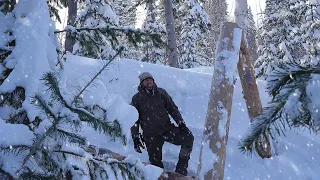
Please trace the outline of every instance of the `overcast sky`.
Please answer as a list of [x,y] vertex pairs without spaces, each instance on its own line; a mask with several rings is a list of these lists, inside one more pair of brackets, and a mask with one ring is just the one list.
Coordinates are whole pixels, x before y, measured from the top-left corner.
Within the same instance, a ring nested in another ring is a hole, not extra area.
[[[255,18],[254,20],[257,21],[257,16],[260,12],[261,14],[261,10],[263,11],[265,7],[265,0],[247,0],[249,6],[251,7],[252,11],[253,14]],[[236,0],[227,0],[228,6],[228,10],[230,14],[230,16],[233,16],[234,11],[235,3]]]

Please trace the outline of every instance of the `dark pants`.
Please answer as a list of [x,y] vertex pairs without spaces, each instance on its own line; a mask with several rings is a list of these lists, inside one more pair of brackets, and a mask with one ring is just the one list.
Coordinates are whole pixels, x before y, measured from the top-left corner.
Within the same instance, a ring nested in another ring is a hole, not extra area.
[[176,172],[182,174],[187,175],[187,171],[188,163],[193,146],[194,137],[191,132],[192,131],[183,131],[179,128],[174,126],[171,126],[168,130],[161,135],[151,136],[144,136],[144,140],[147,147],[148,154],[150,163],[153,165],[163,168],[164,167],[162,161],[162,149],[164,142],[168,142],[177,145],[181,145],[181,147],[179,155],[179,160],[176,167]]

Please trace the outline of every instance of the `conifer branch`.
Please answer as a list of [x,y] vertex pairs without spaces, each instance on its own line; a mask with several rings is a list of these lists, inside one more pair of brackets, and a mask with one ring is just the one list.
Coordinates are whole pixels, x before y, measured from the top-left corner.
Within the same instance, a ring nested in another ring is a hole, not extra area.
[[67,104],[60,92],[58,78],[57,79],[57,74],[53,72],[47,72],[41,79],[48,88],[47,87],[47,91],[51,91],[50,96],[53,100],[56,100],[61,103],[65,106],[67,106]]
[[57,120],[55,116],[51,111],[49,107],[47,106],[47,102],[40,96],[36,94],[35,96],[31,98],[31,103],[38,107],[41,111],[43,111],[46,116],[50,119],[53,119],[54,121],[58,121]]
[[9,116],[9,118],[7,120],[8,123],[15,124],[22,124],[29,125],[30,123],[27,116],[27,112],[23,109],[20,109],[16,111],[11,113]]
[[59,166],[55,161],[55,160],[51,158],[51,152],[49,152],[45,149],[43,149],[42,148],[41,153],[43,159],[43,163],[40,164],[45,167],[49,172],[53,172],[57,171],[57,167]]
[[114,123],[107,121],[105,121],[96,117],[95,117],[88,112],[84,111],[86,110],[78,109],[73,109],[72,111],[78,114],[79,114],[79,119],[80,117],[81,121],[87,122],[93,129],[97,131],[102,132],[111,136],[111,138],[121,137],[123,143],[125,144],[125,139],[122,135],[120,126]]
[[12,145],[8,147],[0,146],[0,151],[4,152],[4,154],[8,153],[12,153],[17,156],[19,154],[24,151],[26,151],[30,149],[30,146],[24,145]]
[[74,99],[71,103],[71,105],[75,103],[83,92],[87,89],[90,85],[104,70],[118,55],[122,52],[124,48],[122,46],[118,51],[108,62],[108,63],[105,64],[95,76],[91,79],[89,83],[87,83],[85,87],[76,95]]
[[2,175],[7,176],[5,177],[9,179],[7,180],[13,180],[14,178],[11,174],[5,171],[1,168],[1,165],[0,167],[0,174],[4,174]]
[[27,171],[22,173],[20,176],[21,179],[26,180],[56,180],[57,178],[56,176],[47,174],[38,173],[33,171],[28,168],[27,167]]
[[[120,124],[115,121],[113,123],[96,117],[89,112],[88,113],[85,109],[75,108],[67,104],[60,92],[58,84],[57,76],[53,73],[46,73],[42,79],[46,84],[49,88],[47,90],[51,91],[51,97],[63,104],[66,108],[70,109],[73,113],[77,114],[81,121],[87,122],[95,130],[109,135],[113,138],[120,137],[123,143],[126,144],[125,139],[122,134]],[[32,102],[42,110],[43,110],[48,117],[54,120],[54,122],[61,122],[65,121],[65,118],[59,118],[58,120],[47,105],[47,104],[39,95],[33,98]],[[99,71],[86,85],[75,97],[73,102],[76,102],[80,96],[93,82],[100,75],[116,56],[120,54],[123,49],[120,49],[116,55],[107,63],[102,67]],[[81,144],[84,142],[82,138],[74,135],[68,134],[68,136],[66,133],[62,135],[65,135],[72,140]]]
[[55,150],[52,152],[61,153],[72,155],[78,157],[84,158],[85,156],[81,154],[69,151],[63,150]]
[[82,136],[72,133],[64,131],[65,130],[57,129],[56,132],[56,136],[60,138],[58,139],[62,139],[64,142],[68,142],[66,141],[73,143],[78,144],[76,145],[82,146],[86,144],[86,138]]
[[[257,141],[259,136],[265,133],[269,133],[273,137],[273,133],[277,132],[276,133],[280,135],[284,135],[284,131],[286,126],[290,127],[306,127],[316,132],[320,131],[320,127],[314,124],[314,120],[310,111],[308,105],[310,101],[307,95],[307,91],[306,87],[310,80],[313,74],[320,74],[320,67],[315,67],[309,68],[303,67],[295,63],[290,63],[289,65],[285,65],[281,70],[279,69],[275,70],[273,74],[270,75],[270,84],[266,87],[269,91],[273,98],[267,107],[263,109],[263,113],[255,119],[251,125],[252,130],[239,144],[241,151],[246,152],[252,152],[253,148],[253,144]],[[285,108],[285,106],[290,97],[297,91],[300,93],[294,95],[299,97],[298,98],[301,104],[298,110],[299,115],[293,116],[289,114]],[[270,130],[274,129],[276,132]]]
[[82,28],[67,28],[63,30],[53,32],[56,34],[59,33],[68,32],[72,34],[73,34],[74,37],[76,33],[80,33],[83,31],[94,31],[99,33],[111,35],[114,40],[116,36],[115,32],[120,32],[126,34],[126,36],[131,40],[128,42],[132,42],[136,45],[137,42],[141,42],[141,40],[145,38],[149,38],[153,43],[156,46],[167,46],[167,44],[161,40],[161,38],[159,34],[149,32],[145,32],[139,29],[128,28],[124,27],[110,26],[106,26],[108,27],[100,28],[90,28],[86,27]]
[[39,107],[41,110],[45,111],[46,116],[53,119],[53,123],[52,124],[47,130],[44,134],[41,134],[37,135],[35,140],[33,144],[30,149],[30,151],[23,161],[22,166],[23,167],[32,155],[34,155],[41,146],[41,145],[46,138],[48,136],[56,130],[59,122],[59,119],[56,118],[54,114],[53,114],[45,101],[41,96],[37,95],[35,95],[32,99],[32,103]]

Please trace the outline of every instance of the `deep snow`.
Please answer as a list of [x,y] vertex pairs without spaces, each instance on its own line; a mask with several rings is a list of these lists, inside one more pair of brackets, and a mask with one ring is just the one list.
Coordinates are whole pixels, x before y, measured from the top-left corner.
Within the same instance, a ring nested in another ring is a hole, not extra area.
[[[147,71],[152,73],[158,86],[166,89],[178,106],[186,123],[195,136],[194,146],[189,163],[189,175],[195,175],[197,168],[197,163],[199,159],[200,148],[205,119],[208,98],[212,75],[211,69],[203,68],[184,70],[172,68],[160,65],[156,65],[125,59],[118,59],[111,64],[108,70],[102,74],[94,87],[89,89],[89,92],[85,96],[87,101],[98,101],[102,107],[108,107],[108,116],[111,121],[116,118],[123,124],[123,130],[127,133],[128,143],[124,148],[120,143],[110,141],[105,135],[100,135],[88,128],[83,133],[88,137],[88,141],[92,144],[109,149],[126,156],[131,155],[141,159],[141,161],[148,162],[147,152],[145,151],[141,154],[134,151],[129,129],[135,121],[138,115],[135,109],[129,104],[133,95],[137,92],[138,80],[138,75],[142,72]],[[239,78],[235,86],[232,110],[229,139],[227,149],[227,157],[225,171],[225,179],[318,179],[317,173],[320,169],[320,156],[319,152],[320,146],[320,138],[306,131],[295,131],[287,130],[286,137],[278,138],[278,143],[273,142],[274,150],[278,155],[270,159],[262,159],[257,155],[248,156],[241,153],[238,148],[239,139],[245,134],[249,125],[249,118],[247,114],[246,106],[242,94],[242,90]],[[65,69],[61,75],[63,78],[61,86],[71,92],[75,89],[77,85],[83,85],[89,74],[93,74],[106,62],[69,55],[64,65]],[[165,142],[163,149],[163,160],[167,169],[174,170],[178,158],[178,154],[180,147]],[[258,85],[262,102],[266,104],[269,98],[265,91],[265,81],[258,81]],[[214,157],[206,157],[209,162]],[[109,94],[106,96],[101,94]]]

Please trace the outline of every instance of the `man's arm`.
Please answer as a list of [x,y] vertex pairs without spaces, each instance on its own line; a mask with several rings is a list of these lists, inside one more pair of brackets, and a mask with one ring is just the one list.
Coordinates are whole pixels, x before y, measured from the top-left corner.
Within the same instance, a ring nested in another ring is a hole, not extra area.
[[163,89],[163,94],[165,98],[165,105],[167,109],[168,112],[179,126],[182,124],[186,124],[185,123],[180,113],[178,108],[174,102],[171,97],[166,91],[166,90]]
[[[133,139],[137,137],[139,137],[139,132],[140,120],[138,116],[138,119],[135,123],[131,128],[131,134]],[[138,104],[137,101],[136,103],[134,96],[132,99],[131,105],[135,107],[137,110],[139,114],[138,107],[139,109]]]

